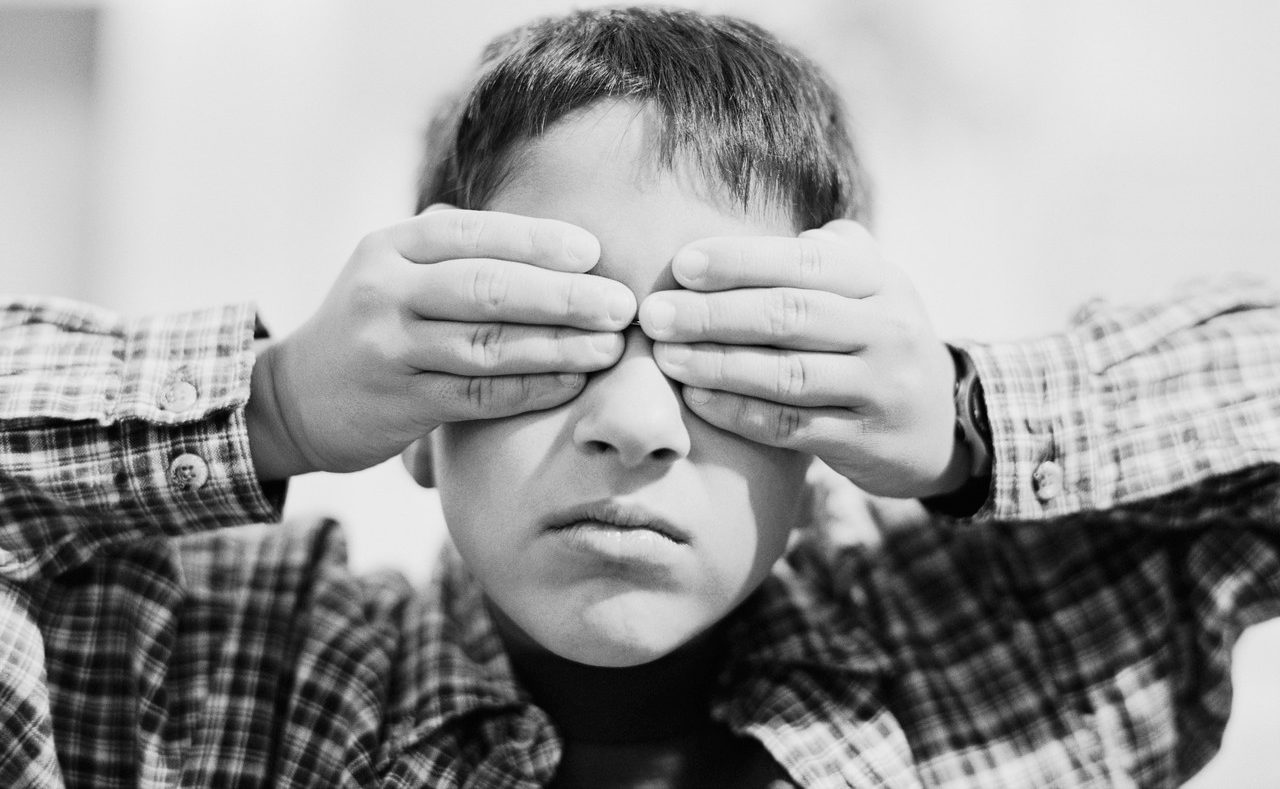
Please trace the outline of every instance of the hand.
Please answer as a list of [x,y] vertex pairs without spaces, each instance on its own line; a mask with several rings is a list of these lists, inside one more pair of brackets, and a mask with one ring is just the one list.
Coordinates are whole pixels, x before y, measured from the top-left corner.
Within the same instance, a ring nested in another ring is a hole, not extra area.
[[638,313],[645,333],[655,340],[654,356],[662,372],[683,385],[683,400],[694,414],[715,426],[757,442],[812,453],[871,494],[919,498],[958,490],[967,477],[968,451],[954,435],[954,365],[944,344],[935,336],[919,298],[906,276],[883,259],[875,242],[859,224],[840,219],[794,238],[737,237],[702,239],[676,253],[672,265],[675,279],[688,290],[657,291],[645,299]]
[[584,274],[598,262],[599,242],[587,231],[566,223],[493,212],[465,211],[443,206],[364,237],[318,311],[292,335],[267,349],[254,364],[248,413],[253,458],[261,479],[277,479],[312,470],[351,471],[382,462],[444,422],[500,417],[557,406],[574,397],[585,384],[585,373],[612,366],[624,350],[621,331],[634,317],[636,306],[632,291],[613,280]]

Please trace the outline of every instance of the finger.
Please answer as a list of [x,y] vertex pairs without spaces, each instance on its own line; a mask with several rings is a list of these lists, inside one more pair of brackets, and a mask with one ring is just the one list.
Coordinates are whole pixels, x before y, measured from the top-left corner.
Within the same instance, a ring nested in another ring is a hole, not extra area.
[[504,323],[480,323],[437,321],[414,321],[409,325],[407,334],[410,344],[403,358],[418,370],[439,372],[462,376],[485,376],[564,372],[593,372],[612,366],[621,357],[625,343],[620,332],[589,332],[563,327],[532,326]]
[[851,299],[823,291],[788,288],[760,288],[707,293],[675,290],[651,293],[640,306],[639,317],[645,333],[654,340],[670,342],[710,342],[778,347],[800,350],[849,352],[858,350],[875,331],[875,308],[865,300]]
[[663,374],[688,386],[726,391],[785,404],[809,407],[854,407],[867,402],[869,372],[864,361],[855,355],[790,351],[756,347],[707,344],[696,345],[656,343],[653,348],[654,357]]
[[407,273],[405,303],[418,316],[436,320],[561,325],[590,330],[617,331],[629,324],[636,313],[635,296],[628,287],[614,280],[597,276],[548,270],[503,260],[483,259],[456,259],[413,269]]
[[585,229],[565,222],[498,212],[454,209],[430,210],[392,226],[387,231],[392,246],[404,258],[417,263],[434,263],[459,258],[493,258],[520,262],[560,271],[585,272],[598,262],[600,251],[599,241]]
[[576,373],[471,377],[434,373],[422,373],[416,380],[422,402],[432,404],[434,419],[441,422],[450,422],[509,417],[521,413],[546,409],[561,405],[576,396],[585,384],[586,376]]
[[[862,298],[880,291],[884,281],[882,260],[877,246],[868,234],[838,234],[830,229],[803,232],[798,238],[768,237],[724,237],[701,239],[683,247],[672,259],[672,272],[678,282],[690,290],[715,291],[748,287],[792,287],[827,291],[851,298]],[[847,223],[860,230],[859,225]]]
[[698,417],[715,426],[761,444],[811,453],[820,456],[835,452],[865,438],[862,421],[855,411],[841,408],[809,408],[778,403],[733,393],[690,387],[685,387],[682,393],[685,403]]

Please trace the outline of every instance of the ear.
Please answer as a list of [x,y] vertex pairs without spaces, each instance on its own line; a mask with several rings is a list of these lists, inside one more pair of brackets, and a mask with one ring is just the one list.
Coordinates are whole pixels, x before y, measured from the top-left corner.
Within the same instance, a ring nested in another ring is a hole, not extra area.
[[431,435],[427,435],[417,440],[402,452],[401,457],[406,468],[417,483],[424,488],[433,488],[435,484]]

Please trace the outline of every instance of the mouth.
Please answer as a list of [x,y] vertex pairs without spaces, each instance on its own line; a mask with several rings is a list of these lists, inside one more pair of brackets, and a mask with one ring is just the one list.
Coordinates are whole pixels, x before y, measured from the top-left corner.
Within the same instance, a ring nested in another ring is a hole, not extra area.
[[647,532],[679,545],[689,544],[690,536],[686,531],[655,512],[637,504],[608,499],[576,506],[555,513],[544,521],[544,530],[551,532],[591,529],[620,532]]

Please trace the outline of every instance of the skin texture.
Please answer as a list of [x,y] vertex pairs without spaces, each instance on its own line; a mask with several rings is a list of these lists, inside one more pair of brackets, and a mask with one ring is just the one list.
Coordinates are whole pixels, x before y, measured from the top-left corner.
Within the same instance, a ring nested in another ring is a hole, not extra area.
[[[813,455],[870,493],[915,498],[955,490],[966,477],[968,458],[953,432],[952,365],[906,276],[886,262],[863,227],[842,219],[802,233],[788,213],[766,201],[729,199],[689,167],[655,167],[648,111],[638,104],[603,103],[570,116],[512,155],[512,173],[485,211],[439,207],[365,237],[313,319],[288,338],[267,348],[255,364],[247,415],[253,459],[263,480],[311,471],[360,469],[402,451],[420,483],[427,480],[423,437],[439,427],[440,485],[454,538],[492,597],[529,636],[566,657],[601,665],[631,665],[668,653],[722,617],[755,588],[783,549],[802,494],[801,471]],[[549,527],[585,520],[615,527],[563,531]],[[597,512],[566,514],[565,509],[592,503]]]
[[[721,619],[759,585],[783,550],[799,509],[809,454],[757,443],[697,418],[655,360],[653,342],[637,325],[624,330],[625,346],[618,364],[589,376],[580,394],[563,405],[507,418],[446,424],[435,432],[436,478],[453,541],[494,603],[528,636],[559,655],[596,666],[637,665],[671,652]],[[784,214],[767,207],[748,213],[726,201],[681,167],[669,172],[653,166],[647,114],[632,104],[601,104],[563,120],[517,155],[513,174],[487,208],[498,211],[564,221],[585,228],[600,241],[600,262],[592,273],[624,284],[640,303],[650,293],[679,287],[671,271],[672,256],[689,243],[704,237],[794,236],[798,230]],[[554,525],[567,508],[598,501],[662,522],[677,541],[651,532],[637,540],[635,530],[598,530],[585,545]],[[622,539],[617,554],[612,551],[614,533]]]
[[503,213],[436,208],[371,234],[362,240],[316,313],[292,335],[260,352],[254,366],[246,417],[255,467],[261,479],[272,480],[316,470],[352,471],[382,462],[445,421],[498,417],[563,403],[580,392],[587,373],[613,365],[623,351],[620,330],[633,319],[637,305],[630,291],[615,281],[586,274],[598,261],[599,245],[589,233],[572,225]]

